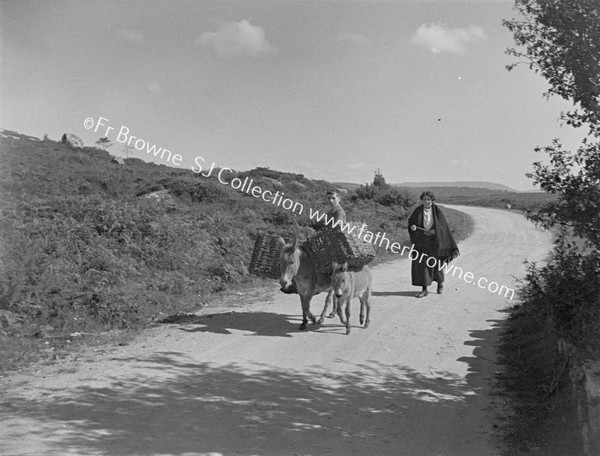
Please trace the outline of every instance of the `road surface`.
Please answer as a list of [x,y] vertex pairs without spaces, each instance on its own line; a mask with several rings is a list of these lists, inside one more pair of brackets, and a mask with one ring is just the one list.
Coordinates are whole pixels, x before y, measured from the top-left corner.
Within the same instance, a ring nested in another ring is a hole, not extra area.
[[[525,274],[524,260],[541,261],[552,247],[549,233],[541,231],[517,213],[492,209],[452,206],[473,216],[476,225],[473,234],[460,244],[461,256],[452,263],[463,271],[447,277],[444,294],[417,299],[410,281],[410,264],[405,258],[373,268],[374,288],[370,328],[358,328],[358,301],[353,302],[352,333],[348,336],[338,319],[327,319],[323,325],[299,332],[300,306],[298,295],[282,295],[275,283],[271,289],[246,293],[240,306],[210,310],[149,329],[129,344],[95,352],[91,350],[50,366],[36,366],[2,380],[0,398],[0,455],[308,455],[473,456],[500,455],[497,426],[508,411],[502,397],[494,394],[494,381],[500,367],[495,362],[494,344],[499,334],[498,323],[508,315],[503,310],[517,302],[478,286],[488,284],[516,288],[515,278]],[[312,311],[321,311],[325,295],[320,294],[313,300]]]

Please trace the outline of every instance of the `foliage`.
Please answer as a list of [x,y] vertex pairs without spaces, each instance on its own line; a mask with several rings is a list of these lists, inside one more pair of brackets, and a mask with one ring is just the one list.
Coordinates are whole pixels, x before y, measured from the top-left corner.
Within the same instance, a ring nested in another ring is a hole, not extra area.
[[585,140],[582,146],[574,153],[562,149],[560,142],[555,140],[553,145],[542,149],[547,152],[550,157],[550,165],[545,165],[539,162],[534,163],[535,171],[527,175],[533,178],[535,183],[547,192],[559,195],[558,201],[544,206],[531,217],[543,226],[551,227],[557,224],[572,227],[575,235],[580,236],[596,249],[600,248],[600,141],[594,143]]
[[386,183],[385,179],[380,170],[379,168],[375,173],[374,179],[373,182],[373,186],[382,191],[389,189],[389,184]]
[[501,454],[516,455],[533,454],[583,456],[583,447],[578,419],[577,401],[574,397],[574,393],[568,386],[569,380],[565,373],[565,355],[558,352],[559,340],[551,318],[532,306],[515,306],[507,322],[499,346],[499,360],[502,370],[497,374],[505,392],[509,392],[512,412],[510,419],[503,423],[502,430],[507,450]]
[[[574,356],[600,358],[600,58],[600,3],[596,0],[516,0],[516,7],[525,19],[505,21],[505,26],[513,33],[515,41],[523,50],[509,49],[509,54],[526,60],[533,71],[542,75],[550,85],[545,97],[558,96],[573,103],[573,110],[559,115],[562,121],[573,128],[588,127],[587,136],[576,151],[567,151],[556,138],[550,146],[535,149],[547,153],[550,158],[549,164],[534,162],[534,171],[527,175],[547,193],[557,195],[557,199],[543,206],[531,218],[547,228],[560,225],[560,232],[551,256],[544,267],[527,264],[527,274],[520,289],[524,304],[516,316],[528,326],[524,333],[536,336],[525,341],[521,336],[509,333],[505,338],[505,344],[520,340],[518,357],[508,358],[514,387],[522,398],[528,394],[539,408],[566,378],[565,366]],[[547,419],[548,413],[540,420],[539,414],[521,410],[521,415],[536,423]],[[559,342],[575,348],[571,354],[559,353],[557,347]],[[512,327],[525,326],[517,321]],[[512,70],[519,62],[507,67]],[[538,440],[547,440],[545,435]],[[536,391],[542,385],[544,390]]]
[[[563,227],[552,257],[547,266],[539,270],[531,266],[523,288],[526,304],[537,308],[538,302],[545,302],[548,307],[546,311],[561,338],[571,339],[584,351],[585,345],[580,339],[581,333],[590,338],[586,344],[597,347],[600,322],[597,316],[598,308],[598,252],[600,248],[600,3],[594,0],[580,0],[573,2],[554,0],[517,0],[516,7],[524,15],[524,20],[505,21],[505,25],[513,32],[517,45],[525,47],[525,51],[509,50],[510,55],[527,58],[531,69],[542,74],[551,85],[546,96],[557,95],[574,103],[576,110],[562,114],[562,120],[573,127],[589,126],[588,136],[575,152],[564,150],[560,142],[555,139],[552,145],[538,150],[544,150],[550,157],[550,164],[534,163],[534,172],[528,175],[546,192],[558,195],[558,199],[542,207],[532,218],[547,228],[557,224]],[[565,236],[567,226],[569,235],[582,240],[578,243],[568,242]],[[596,356],[600,356],[600,350],[594,349]]]
[[101,146],[103,150],[106,150],[106,148],[110,147],[113,145],[109,138],[107,137],[100,137],[96,142],[96,144]]
[[371,200],[388,207],[394,206],[398,206],[402,207],[402,212],[404,212],[416,203],[416,198],[409,190],[392,188],[386,181],[380,170],[376,170],[372,185],[368,184],[362,185],[355,190],[353,197],[354,200],[360,199],[367,200]]
[[557,238],[552,256],[543,267],[538,268],[533,264],[528,264],[528,271],[521,289],[521,295],[529,308],[536,309],[537,313],[552,324],[557,337],[576,347],[579,353],[583,356],[600,358],[600,340],[597,332],[600,327],[600,252],[594,251],[585,253],[563,232]]
[[560,116],[565,123],[573,127],[589,126],[589,134],[576,152],[565,151],[557,139],[552,146],[536,149],[548,153],[550,157],[550,165],[534,162],[534,172],[528,175],[545,191],[559,194],[558,202],[547,205],[534,219],[548,227],[557,224],[572,226],[575,234],[584,238],[596,248],[600,247],[600,3],[595,0],[580,0],[573,2],[554,0],[517,0],[516,7],[524,15],[524,20],[505,21],[506,27],[513,32],[516,44],[525,47],[524,51],[512,49],[507,53],[528,59],[530,68],[544,76],[550,85],[547,96],[556,95],[573,102],[575,109]]
[[[507,53],[528,60],[530,68],[544,77],[551,84],[546,96],[557,95],[575,104],[576,110],[563,114],[563,118],[568,124],[577,127],[588,124],[593,132],[598,133],[600,126],[600,3],[596,0],[516,0],[516,9],[524,16],[523,20],[504,21],[504,25],[513,33],[516,45],[525,47],[525,51],[510,49]],[[507,66],[509,70],[515,67],[518,63]]]

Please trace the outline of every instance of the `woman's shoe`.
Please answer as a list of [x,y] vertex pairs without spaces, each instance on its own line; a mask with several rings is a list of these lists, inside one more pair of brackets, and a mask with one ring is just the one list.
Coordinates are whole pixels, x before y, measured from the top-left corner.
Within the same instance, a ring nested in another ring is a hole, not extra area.
[[443,284],[438,284],[437,288],[437,292],[438,294],[442,294],[443,292]]
[[415,297],[420,298],[424,297],[428,295],[428,291],[426,290],[422,290],[421,292],[417,293]]

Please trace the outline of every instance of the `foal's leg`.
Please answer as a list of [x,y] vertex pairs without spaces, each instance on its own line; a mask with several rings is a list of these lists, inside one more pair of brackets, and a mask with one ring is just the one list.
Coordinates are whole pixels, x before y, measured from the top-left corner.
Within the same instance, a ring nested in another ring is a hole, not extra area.
[[331,296],[332,297],[333,305],[331,313],[326,317],[330,318],[334,318],[337,312],[337,310],[340,304],[339,299],[335,297],[334,293],[332,288],[327,297]]
[[[363,304],[366,309],[366,318],[364,321],[364,328],[368,328],[370,321],[370,312],[371,308],[370,303],[370,296],[371,294],[370,289],[367,289],[363,295],[361,301],[361,318],[363,317],[362,316]],[[361,319],[361,323],[363,323],[362,319]]]
[[324,320],[327,310],[331,302],[333,301],[333,311],[331,315],[328,316],[330,317],[335,315],[336,303],[337,301],[333,293],[333,289],[329,289],[325,302],[323,310],[317,322],[318,324],[322,324]]
[[351,330],[350,317],[351,312],[350,310],[351,306],[352,294],[351,294],[346,301],[346,307],[345,311],[346,317],[346,335],[350,334]]
[[345,326],[346,322],[345,318],[343,314],[344,305],[348,305],[346,303],[346,297],[343,297],[339,298],[334,298],[337,300],[337,304],[336,311],[341,323]]
[[364,296],[360,296],[359,298],[360,304],[360,308],[359,321],[362,326],[365,320],[365,303]]

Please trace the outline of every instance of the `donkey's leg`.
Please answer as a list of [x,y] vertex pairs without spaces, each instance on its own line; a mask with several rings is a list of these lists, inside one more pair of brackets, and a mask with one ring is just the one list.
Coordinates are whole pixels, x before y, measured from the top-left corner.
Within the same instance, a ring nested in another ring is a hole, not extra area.
[[306,327],[309,317],[313,324],[316,324],[316,320],[315,316],[311,313],[310,308],[310,302],[313,296],[312,292],[302,296],[302,301],[303,321],[300,327],[303,331]]
[[304,305],[305,299],[305,295],[300,295],[302,312],[302,322],[300,326],[299,327],[300,330],[305,330],[307,326],[307,314],[305,310],[305,303]]
[[[331,288],[328,292],[325,302],[324,307],[317,322],[318,324],[322,324],[326,315],[327,310],[331,302],[333,301],[334,306],[333,307],[335,312],[336,304],[336,299],[333,293],[333,291]],[[329,317],[336,314],[332,313]]]

